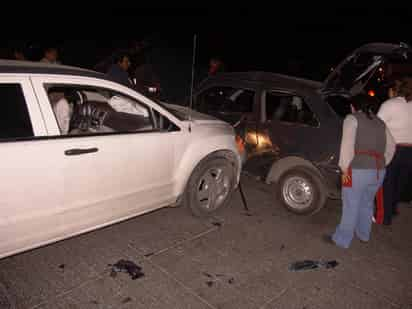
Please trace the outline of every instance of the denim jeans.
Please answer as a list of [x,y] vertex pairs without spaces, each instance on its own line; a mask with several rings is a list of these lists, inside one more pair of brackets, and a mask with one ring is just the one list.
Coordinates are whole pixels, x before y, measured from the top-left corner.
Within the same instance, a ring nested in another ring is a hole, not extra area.
[[371,228],[374,209],[374,198],[383,181],[385,174],[385,170],[383,169],[379,170],[379,179],[377,179],[377,170],[373,169],[352,169],[352,187],[342,187],[342,201],[343,203],[341,220],[332,238],[337,245],[344,248],[348,248],[353,238],[354,234],[362,241],[368,241],[370,237]]

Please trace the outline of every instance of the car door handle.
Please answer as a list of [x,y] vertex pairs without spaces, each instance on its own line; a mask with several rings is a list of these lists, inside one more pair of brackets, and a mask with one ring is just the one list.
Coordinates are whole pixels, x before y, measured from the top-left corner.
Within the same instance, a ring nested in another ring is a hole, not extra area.
[[73,149],[65,150],[65,152],[64,152],[66,156],[83,155],[81,154],[93,153],[98,151],[98,148],[91,148],[83,149],[75,148]]

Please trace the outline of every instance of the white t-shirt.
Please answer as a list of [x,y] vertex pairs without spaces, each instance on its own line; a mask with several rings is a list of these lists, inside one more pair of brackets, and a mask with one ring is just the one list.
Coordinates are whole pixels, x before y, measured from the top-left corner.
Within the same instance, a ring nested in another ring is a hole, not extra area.
[[378,113],[378,117],[383,120],[390,131],[395,140],[396,144],[403,143],[412,144],[412,102],[408,102],[402,97],[395,97],[386,101],[382,104]]

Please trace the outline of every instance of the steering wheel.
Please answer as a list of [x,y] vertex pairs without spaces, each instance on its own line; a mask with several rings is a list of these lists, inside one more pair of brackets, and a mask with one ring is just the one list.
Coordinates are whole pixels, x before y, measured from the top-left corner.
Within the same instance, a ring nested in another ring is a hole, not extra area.
[[84,102],[83,104],[76,106],[75,113],[73,119],[74,123],[73,124],[73,129],[78,129],[82,131],[87,131],[93,128],[99,127],[103,124],[104,120],[107,115],[109,111],[94,104],[91,102]]

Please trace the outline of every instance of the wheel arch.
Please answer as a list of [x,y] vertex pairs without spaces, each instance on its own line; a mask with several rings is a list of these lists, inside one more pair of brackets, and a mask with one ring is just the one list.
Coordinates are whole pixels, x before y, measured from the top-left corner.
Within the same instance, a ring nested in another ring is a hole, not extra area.
[[195,163],[189,167],[187,167],[180,171],[181,182],[180,180],[177,185],[176,192],[179,192],[177,199],[176,204],[180,204],[190,178],[194,171],[204,162],[209,159],[213,157],[226,159],[231,163],[234,168],[234,174],[235,180],[234,184],[235,188],[237,187],[240,179],[241,162],[240,159],[234,150],[228,149],[217,149],[213,151],[199,156]]
[[316,172],[325,186],[325,182],[322,176],[322,174],[319,170],[314,164],[307,160],[297,156],[289,156],[280,159],[274,162],[271,167],[266,177],[265,181],[267,184],[276,183],[280,178],[283,174],[292,168],[298,166],[303,166],[308,168]]

